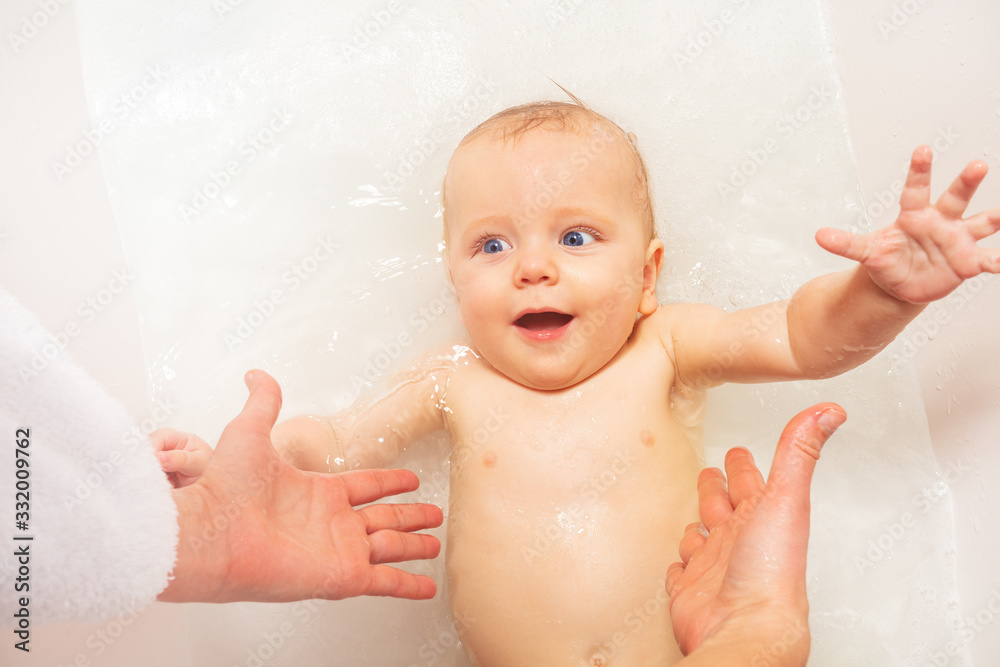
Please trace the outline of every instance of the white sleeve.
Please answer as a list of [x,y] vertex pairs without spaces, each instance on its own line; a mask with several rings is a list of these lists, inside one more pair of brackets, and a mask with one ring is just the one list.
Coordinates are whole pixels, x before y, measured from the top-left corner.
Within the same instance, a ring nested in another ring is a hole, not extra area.
[[[0,555],[0,626],[17,625],[25,600],[32,624],[68,620],[95,620],[146,606],[166,587],[176,554],[177,516],[169,485],[144,434],[129,417],[124,407],[70,360],[36,318],[0,288]],[[29,444],[19,448],[18,440]]]

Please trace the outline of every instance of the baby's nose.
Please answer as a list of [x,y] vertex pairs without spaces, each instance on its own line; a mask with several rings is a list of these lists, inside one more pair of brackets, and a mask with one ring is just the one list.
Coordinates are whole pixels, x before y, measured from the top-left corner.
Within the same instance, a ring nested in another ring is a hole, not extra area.
[[548,252],[538,250],[526,249],[520,258],[515,280],[518,285],[523,286],[545,283],[549,284],[554,283],[558,280],[558,272],[556,263]]

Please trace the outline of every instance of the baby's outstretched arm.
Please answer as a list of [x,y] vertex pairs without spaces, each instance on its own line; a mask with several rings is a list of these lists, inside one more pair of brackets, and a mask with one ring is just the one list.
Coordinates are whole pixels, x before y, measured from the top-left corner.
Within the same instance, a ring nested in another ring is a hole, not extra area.
[[915,150],[900,201],[901,211],[896,221],[884,229],[862,235],[825,227],[817,232],[817,242],[826,250],[859,262],[853,269],[821,276],[803,285],[789,301],[728,313],[707,306],[689,305],[668,318],[680,379],[690,384],[709,386],[728,381],[744,382],[829,377],[858,366],[889,344],[930,302],[948,295],[967,279],[984,272],[1000,273],[1000,251],[978,247],[975,243],[1000,229],[1000,208],[961,218],[988,168],[980,161],[972,161],[934,204],[930,203],[931,150],[924,145]]
[[291,464],[300,469],[318,472],[340,472],[351,469],[384,467],[399,457],[408,445],[421,437],[444,427],[442,400],[450,372],[454,367],[454,358],[441,353],[395,377],[395,387],[388,395],[371,404],[356,404],[334,415],[329,416],[301,415],[279,422],[272,432],[272,440],[280,455]]
[[1000,250],[978,247],[976,242],[1000,230],[1000,207],[962,219],[971,199],[987,172],[986,163],[972,160],[933,205],[930,200],[932,150],[924,145],[915,149],[900,200],[900,213],[894,224],[864,235],[828,228],[819,229],[815,238],[824,249],[860,263],[851,271],[822,277],[804,286],[792,300],[789,310],[789,334],[798,362],[807,372],[828,375],[848,370],[871,357],[891,341],[929,303],[947,296],[966,280],[985,272],[1000,273]]

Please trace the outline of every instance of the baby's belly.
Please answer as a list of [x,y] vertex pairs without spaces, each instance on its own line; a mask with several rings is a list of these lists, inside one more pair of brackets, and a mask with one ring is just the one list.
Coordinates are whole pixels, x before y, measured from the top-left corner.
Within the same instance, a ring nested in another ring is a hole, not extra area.
[[449,516],[447,564],[453,613],[464,644],[483,667],[671,664],[681,656],[673,639],[664,584],[667,565],[678,559],[677,548],[683,527],[696,519],[695,481],[699,464],[694,456],[669,456],[669,467],[663,457],[625,448],[615,455],[574,457],[548,464],[507,451],[477,453],[454,471]]

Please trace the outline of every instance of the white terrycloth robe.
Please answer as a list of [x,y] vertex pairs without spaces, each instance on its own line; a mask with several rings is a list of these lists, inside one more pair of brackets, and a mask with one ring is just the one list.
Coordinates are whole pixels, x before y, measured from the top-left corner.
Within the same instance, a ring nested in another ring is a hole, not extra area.
[[[171,497],[170,487],[146,438],[122,406],[61,352],[54,356],[53,339],[33,314],[0,288],[0,576],[0,626],[12,626],[20,598],[26,596],[32,624],[69,620],[96,620],[148,605],[166,586],[176,553],[177,533],[176,507]],[[30,483],[28,530],[20,530],[15,522],[16,492],[15,434],[18,429],[30,429],[29,463]],[[28,544],[27,578],[14,551]],[[33,536],[31,541],[14,540],[15,536]]]

